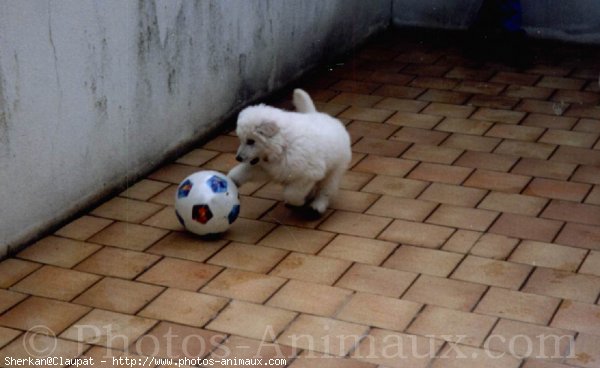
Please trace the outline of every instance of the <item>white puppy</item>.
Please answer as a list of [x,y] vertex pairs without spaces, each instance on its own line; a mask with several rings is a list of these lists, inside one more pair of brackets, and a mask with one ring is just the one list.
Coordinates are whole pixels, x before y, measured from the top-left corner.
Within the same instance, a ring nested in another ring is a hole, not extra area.
[[337,191],[341,179],[351,160],[350,138],[343,124],[338,120],[326,114],[317,112],[309,95],[301,89],[295,89],[293,97],[293,102],[297,112],[290,112],[262,104],[245,108],[238,116],[236,132],[241,142],[235,159],[241,163],[231,170],[228,175],[238,186],[253,180],[270,179],[284,186],[283,196],[286,203],[295,206],[302,206],[306,204],[321,214],[327,209],[330,199]]

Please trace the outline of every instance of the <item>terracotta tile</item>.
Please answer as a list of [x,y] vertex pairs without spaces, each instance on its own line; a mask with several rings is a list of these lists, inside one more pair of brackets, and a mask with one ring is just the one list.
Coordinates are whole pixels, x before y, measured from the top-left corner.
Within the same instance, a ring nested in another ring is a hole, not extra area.
[[292,363],[289,367],[292,368],[311,368],[317,366],[321,368],[375,368],[376,366],[372,364],[361,362],[357,360],[349,358],[343,358],[320,354],[307,350],[296,359]]
[[580,165],[577,169],[573,175],[570,180],[577,182],[589,183],[594,184],[600,184],[600,168],[595,166],[590,166]]
[[[167,164],[149,175],[147,178],[153,180],[175,184],[179,184],[183,179],[197,171],[198,171],[198,167],[178,164]],[[115,204],[105,210],[111,212],[118,211],[118,208],[123,206],[120,204]],[[121,220],[121,218],[117,218]]]
[[442,146],[434,146],[417,144],[413,144],[403,155],[402,158],[442,164],[451,164],[464,152],[460,149],[451,148]]
[[567,116],[572,116],[576,117],[585,118],[600,119],[600,110],[597,106],[587,105],[572,105],[569,110],[564,114]]
[[11,289],[33,295],[68,301],[72,299],[99,280],[99,276],[77,271],[50,266],[44,266],[31,274],[12,287]]
[[556,200],[552,200],[543,212],[541,216],[547,218],[582,223],[590,225],[600,225],[600,207],[592,205],[576,203],[570,201]]
[[115,220],[124,221],[134,223],[140,223],[159,211],[163,206],[156,204],[130,199],[115,197],[92,211],[91,214],[97,216]]
[[436,102],[460,105],[467,101],[472,94],[467,93],[454,91],[435,89],[429,89],[417,99],[422,100],[420,101]]
[[596,251],[591,251],[587,256],[581,267],[577,272],[584,274],[589,274],[597,276],[600,276],[600,252]]
[[55,233],[55,235],[72,239],[82,241],[87,239],[112,223],[111,220],[99,218],[91,216],[82,216],[59,229]]
[[265,273],[272,269],[275,265],[285,257],[288,252],[282,250],[269,247],[232,242],[209,260],[209,263],[217,265],[261,273]]
[[373,122],[380,123],[384,121],[392,115],[394,111],[390,110],[378,109],[372,108],[355,106],[351,106],[339,115],[340,118],[345,118],[353,120],[357,120],[369,122]]
[[370,82],[384,83],[396,85],[405,85],[412,80],[415,76],[410,75],[393,72],[389,72],[378,70],[376,70],[368,77]]
[[219,135],[203,145],[204,149],[221,152],[235,153],[239,145],[239,141],[237,137],[230,136],[226,135]]
[[345,260],[341,260],[323,257],[308,255],[297,253],[290,253],[270,274],[270,275],[316,283],[331,285],[350,267],[351,262]]
[[454,166],[429,163],[422,162],[414,169],[413,169],[407,177],[412,179],[437,182],[449,184],[458,184],[463,182],[469,175],[473,169]]
[[[375,364],[379,364],[379,367],[390,367],[398,368],[402,367],[419,368],[427,368],[438,350],[443,346],[443,341],[423,337],[384,330],[375,328],[370,331],[368,336],[363,339],[360,344],[352,354],[352,358]],[[394,347],[390,351],[390,346]]]
[[405,142],[391,141],[379,139],[364,137],[352,146],[353,151],[363,153],[378,155],[382,156],[397,157],[403,152],[407,149],[410,143]]
[[483,81],[488,80],[495,72],[492,70],[474,68],[470,68],[459,66],[453,68],[445,75],[447,78],[466,79],[472,80]]
[[340,189],[351,190],[359,190],[375,176],[369,173],[351,171],[347,171],[344,175],[340,184]]
[[473,151],[486,152],[490,152],[502,141],[498,138],[488,137],[484,137],[454,133],[447,139],[443,142],[442,146],[451,148],[468,150]]
[[424,92],[424,89],[412,87],[392,85],[393,84],[385,84],[375,90],[373,94],[381,96],[397,98],[411,99],[415,98]]
[[487,191],[479,189],[467,188],[461,186],[441,183],[432,183],[419,197],[419,199],[435,202],[464,206],[473,207],[486,195]]
[[568,200],[577,202],[582,201],[589,191],[592,185],[587,184],[576,183],[540,178],[535,178],[527,187],[523,192],[523,194],[541,197],[560,199]]
[[449,238],[441,249],[444,250],[459,253],[468,253],[469,251],[482,234],[481,232],[459,229]]
[[145,225],[166,230],[185,231],[182,225],[179,221],[176,216],[174,207],[170,206],[166,207],[152,216],[141,224]]
[[542,64],[538,64],[528,69],[528,73],[547,75],[560,77],[568,75],[572,69],[569,67],[565,67],[546,65]]
[[[592,119],[580,119],[577,123],[573,129],[574,131],[585,132],[596,133],[600,133],[600,120]],[[577,118],[572,118],[575,119]]]
[[174,206],[175,201],[175,197],[178,185],[171,184],[165,189],[153,197],[148,200],[154,203],[161,204],[167,206]]
[[151,227],[123,222],[116,222],[111,225],[94,236],[88,241],[96,243],[134,250],[144,250],[167,234],[167,231]]
[[232,227],[222,236],[226,239],[237,242],[251,243],[253,244],[257,242],[272,230],[276,226],[273,224],[268,222],[248,219],[243,218],[239,218],[233,223]]
[[149,248],[146,252],[156,254],[202,262],[204,261],[220,250],[227,242],[221,239],[214,239],[212,240],[200,238],[189,233],[179,232],[173,232],[166,236]]
[[523,120],[522,125],[526,126],[530,126],[553,129],[561,129],[568,130],[572,128],[575,124],[577,120],[576,118],[542,114],[531,113]]
[[143,307],[161,292],[165,289],[164,288],[130,281],[112,278],[105,278],[99,282],[78,297],[74,302],[75,303],[108,310],[130,314],[134,314]]
[[530,216],[535,216],[540,213],[548,201],[547,199],[518,194],[495,192],[491,192],[486,197],[477,207],[480,208]]
[[[73,360],[82,354],[89,346],[75,342],[55,338],[54,336],[49,336],[38,334],[25,334],[15,340],[0,351],[0,359],[4,362],[9,362],[14,358],[13,362],[20,362],[19,365],[30,367],[50,367],[54,366],[63,367],[66,365],[60,365],[61,361]],[[51,357],[58,357],[50,366],[35,360]],[[29,365],[29,359],[33,359],[32,363],[39,363]],[[7,363],[8,368],[16,363]],[[49,357],[48,351],[52,353]]]
[[398,111],[411,113],[415,113],[421,111],[428,103],[424,101],[418,101],[411,99],[396,98],[388,97],[374,105],[375,108],[382,109]]
[[[21,334],[21,331],[11,329],[2,327],[0,327],[0,347],[4,346]],[[0,354],[3,354],[3,351],[0,351]]]
[[[235,153],[222,153],[205,163],[201,167],[205,170],[213,170],[223,172],[227,172],[239,163],[235,159]],[[181,182],[178,181],[174,184],[178,184]],[[196,171],[198,170],[196,167]]]
[[597,317],[600,313],[600,306],[568,300],[564,300],[560,306],[550,325],[554,327],[567,329],[598,336],[600,333],[600,318]]
[[443,90],[449,90],[455,87],[459,83],[452,79],[442,78],[438,77],[424,76],[419,76],[411,81],[410,85],[414,87],[424,88],[428,89],[429,88]]
[[554,115],[559,116],[563,114],[565,110],[569,107],[568,103],[561,102],[543,101],[531,99],[524,99],[516,108],[517,111],[521,111],[533,113],[537,113],[549,115]]
[[429,130],[410,127],[403,127],[391,136],[389,140],[396,140],[401,141],[412,142],[420,144],[424,144],[437,145],[443,141],[448,135],[447,133],[433,131]]
[[402,220],[395,220],[379,237],[380,239],[429,248],[439,248],[450,236],[455,230],[447,227]]
[[426,275],[421,275],[417,280],[403,296],[402,299],[409,300],[420,303],[434,305],[467,312],[475,306],[486,289],[486,286],[478,284]]
[[496,123],[486,134],[486,136],[496,137],[500,138],[520,140],[529,141],[536,141],[544,132],[543,128],[528,126],[516,125],[502,124]]
[[600,337],[586,334],[579,334],[575,342],[574,351],[570,354],[569,359],[565,360],[566,363],[577,366],[593,368],[598,366],[598,362],[600,362],[600,354],[597,347],[600,346]]
[[151,180],[143,179],[133,185],[120,194],[123,197],[145,201],[149,199],[157,194],[170,185],[167,183]]
[[495,149],[495,153],[517,156],[531,158],[545,159],[549,157],[555,149],[555,145],[544,143],[539,143],[511,140],[505,140]]
[[368,327],[352,323],[335,320],[328,318],[305,315],[300,315],[282,334],[276,341],[284,345],[302,349],[308,349],[315,351],[338,356],[345,356],[358,342],[360,338],[367,332]]
[[62,267],[68,268],[72,267],[98,250],[102,246],[53,236],[48,236],[30,246],[18,253],[18,257],[30,260]]
[[461,260],[464,257],[460,254],[405,245],[403,245],[396,250],[384,264],[384,267],[410,272],[421,273],[436,276],[447,277]]
[[467,104],[480,107],[486,107],[494,109],[502,109],[509,110],[513,108],[517,105],[520,100],[518,98],[505,96],[491,95],[487,95],[479,94],[472,97]]
[[596,150],[589,149],[569,146],[559,146],[557,150],[551,159],[552,161],[584,165],[595,166],[600,166],[600,151]]
[[136,279],[139,281],[170,287],[175,287],[181,289],[195,291],[204,285],[217,274],[221,271],[221,267],[214,266],[191,261],[168,258],[163,259]]
[[347,92],[368,94],[373,92],[380,84],[374,83],[364,82],[349,80],[342,80],[330,87],[330,89],[342,91]]
[[367,264],[378,265],[391,254],[397,245],[395,243],[372,239],[368,239],[344,235],[340,234],[323,249],[318,255],[322,256],[341,259]]
[[260,241],[260,245],[305,253],[315,254],[325,246],[335,235],[327,232],[326,232],[289,226],[279,226],[262,240]]
[[71,340],[123,350],[129,345],[155,325],[156,321],[135,316],[95,309],[62,333],[60,337]]
[[472,119],[488,121],[500,123],[511,124],[518,124],[522,119],[525,115],[525,113],[516,111],[496,109],[486,108],[479,108],[471,117]]
[[482,94],[493,95],[497,95],[505,89],[506,85],[497,83],[489,82],[484,82],[464,80],[453,90],[464,92]]
[[486,346],[492,350],[522,357],[544,359],[558,361],[569,354],[569,348],[570,342],[574,337],[574,333],[570,331],[552,328],[526,323],[501,319],[486,341]]
[[451,278],[460,280],[513,289],[518,289],[523,283],[529,274],[532,268],[531,266],[502,261],[469,255],[465,259],[453,273]]
[[422,307],[420,303],[382,296],[363,293],[356,293],[344,306],[335,317],[340,320],[398,331],[403,331],[409,324]]
[[481,135],[487,131],[493,124],[489,122],[467,119],[449,118],[445,118],[440,124],[436,126],[436,130],[455,133],[460,133],[474,135]]
[[545,99],[549,97],[554,91],[553,89],[542,87],[525,86],[515,85],[511,85],[506,88],[504,95],[513,97],[522,98],[530,98]]
[[588,204],[600,205],[600,185],[594,185],[592,189],[588,195],[587,196],[584,202]]
[[371,238],[376,237],[391,221],[391,219],[382,217],[360,214],[342,211],[336,211],[318,227],[323,230],[351,235],[361,236]]
[[328,102],[343,105],[352,105],[362,107],[371,107],[383,99],[383,97],[370,95],[366,94],[362,94],[342,92]]
[[[297,354],[293,349],[277,344],[267,344],[261,341],[234,336],[230,336],[225,343],[213,351],[209,357],[224,363],[229,363],[229,361],[223,361],[223,359],[230,359],[231,363],[235,363],[234,358],[239,362],[248,361],[248,359],[262,359],[262,362],[270,362],[273,367],[283,368],[286,364],[275,364],[278,362],[285,361],[289,361]],[[234,364],[220,365],[226,367],[235,367],[240,365]]]
[[0,262],[0,288],[7,288],[14,284],[31,273],[37,269],[42,266],[40,264],[22,260],[13,258],[8,258]]
[[485,231],[493,222],[498,215],[498,212],[493,211],[469,208],[442,204],[426,221],[427,223],[478,231]]
[[[270,306],[309,314],[325,316],[332,316],[348,299],[352,291],[336,287],[315,284],[295,280],[291,280],[280,289],[266,304]],[[337,319],[344,319],[338,316]]]
[[538,218],[508,213],[503,213],[489,230],[492,233],[525,239],[543,241],[548,242],[552,241],[562,226],[562,222],[558,221]]
[[427,306],[417,317],[406,332],[441,339],[446,341],[459,342],[466,345],[477,346],[481,345],[485,338],[496,322],[496,318],[492,317],[448,309],[435,306]]
[[569,78],[550,76],[544,76],[535,86],[550,88],[563,89],[575,90],[579,90],[585,85],[585,81],[579,79]]
[[590,303],[594,303],[600,293],[600,278],[592,275],[577,274],[570,272],[547,268],[538,267],[532,275],[525,286],[522,290],[527,292]]
[[574,146],[586,148],[591,148],[598,139],[599,134],[595,133],[560,130],[549,129],[538,141],[548,143],[562,145]]
[[4,312],[21,301],[27,297],[27,295],[13,291],[8,290],[0,289],[0,313]]
[[397,112],[386,121],[386,123],[398,126],[405,126],[418,128],[429,129],[433,128],[437,123],[443,119],[443,117],[439,116],[423,114],[419,113],[419,114],[408,112]]
[[317,218],[313,216],[306,216],[303,212],[294,210],[286,207],[283,203],[280,202],[270,211],[261,218],[261,220],[282,225],[287,225],[306,228],[315,228],[326,219],[329,214],[331,214],[332,210],[328,210],[324,215]]
[[440,55],[430,55],[416,51],[410,51],[397,58],[400,59],[404,59],[408,62],[412,63],[402,70],[405,73],[417,75],[434,76],[442,76],[448,71],[448,67],[443,65],[428,65],[428,63],[436,60]]
[[433,210],[436,206],[436,204],[432,202],[389,196],[383,196],[369,208],[366,213],[369,214],[384,216],[414,221],[423,221]]
[[368,155],[353,168],[354,171],[378,174],[393,176],[399,176],[401,177],[407,174],[418,162],[396,158],[373,155]]
[[227,303],[227,299],[223,298],[199,293],[169,288],[161,294],[142,310],[138,314],[139,316],[156,319],[170,321],[192,326],[200,327],[217,315],[217,314]]
[[58,334],[80,318],[90,310],[90,308],[64,302],[32,296],[25,300],[15,307],[4,313],[0,318],[0,325],[23,330],[29,330],[35,327],[43,326],[48,329],[38,331],[45,334],[49,333]]
[[183,165],[194,166],[200,166],[204,164],[210,160],[218,155],[218,152],[206,150],[207,149],[195,149],[178,158],[175,162]]
[[514,164],[517,160],[517,157],[507,155],[467,151],[455,162],[455,165],[474,168],[491,170],[507,172]]
[[526,293],[517,291],[492,287],[482,299],[475,310],[476,313],[480,313],[492,315],[504,318],[544,325],[546,325],[550,320],[560,302],[560,299],[539,295]]
[[342,287],[358,291],[398,298],[410,286],[417,276],[417,274],[380,267],[356,263],[350,268],[336,284],[336,286]]
[[480,237],[473,247],[470,250],[470,254],[481,257],[502,260],[506,259],[520,240],[517,239],[495,234],[490,234],[486,233]]
[[258,303],[262,303],[270,297],[285,281],[285,279],[261,274],[233,269],[226,269],[202,288],[202,292],[219,296],[235,299]]
[[360,137],[366,137],[380,139],[386,139],[396,131],[399,127],[389,124],[385,124],[370,122],[357,121],[353,121],[347,125],[347,130],[353,139],[357,139]]
[[530,176],[549,178],[566,180],[576,168],[576,164],[562,163],[530,158],[522,158],[514,167],[510,172],[517,174],[532,175]]
[[217,318],[207,325],[208,329],[266,341],[273,341],[276,336],[292,321],[297,314],[293,312],[271,307],[233,300],[227,307]]
[[529,182],[531,178],[527,176],[477,169],[464,183],[465,186],[493,190],[502,192],[519,193]]
[[240,198],[240,217],[252,219],[258,219],[271,208],[275,205],[276,202],[272,200],[264,199],[242,195]]
[[555,243],[596,250],[600,250],[600,244],[597,239],[600,239],[600,227],[573,223],[567,223],[558,236],[555,241]]
[[448,344],[439,354],[432,363],[431,368],[477,368],[481,367],[498,368],[516,368],[520,366],[521,360],[513,356],[506,354],[499,354],[484,350],[471,347],[453,344]]
[[140,338],[130,349],[143,356],[149,356],[162,358],[179,359],[186,357],[190,359],[199,358],[207,356],[209,352],[217,347],[226,337],[225,335],[202,329],[174,324],[166,322],[160,322],[149,332]]
[[495,83],[510,84],[515,84],[525,86],[529,86],[534,84],[541,76],[534,74],[521,73],[513,72],[501,71],[494,75],[494,76],[490,81]]
[[476,108],[469,106],[457,105],[441,103],[433,102],[426,107],[423,111],[423,113],[433,115],[458,118],[466,118],[470,116]]

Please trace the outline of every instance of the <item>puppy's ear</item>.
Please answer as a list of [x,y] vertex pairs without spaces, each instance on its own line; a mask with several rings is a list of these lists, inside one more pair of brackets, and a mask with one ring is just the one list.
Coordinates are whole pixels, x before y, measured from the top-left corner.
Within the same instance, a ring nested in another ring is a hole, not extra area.
[[258,134],[265,136],[265,137],[270,138],[274,136],[279,132],[279,128],[275,122],[273,121],[262,121],[258,126],[256,130]]

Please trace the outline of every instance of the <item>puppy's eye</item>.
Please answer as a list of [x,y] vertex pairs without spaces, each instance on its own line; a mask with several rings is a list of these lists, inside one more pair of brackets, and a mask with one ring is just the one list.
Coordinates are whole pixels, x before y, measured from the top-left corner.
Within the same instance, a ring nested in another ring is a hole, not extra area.
[[253,145],[255,142],[256,141],[252,139],[248,139],[246,142],[247,145]]

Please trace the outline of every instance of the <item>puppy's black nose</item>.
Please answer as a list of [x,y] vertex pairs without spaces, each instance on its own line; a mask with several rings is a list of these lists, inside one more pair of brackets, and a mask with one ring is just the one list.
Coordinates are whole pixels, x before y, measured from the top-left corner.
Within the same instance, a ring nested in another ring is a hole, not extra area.
[[236,154],[236,158],[235,156],[236,161],[241,162],[243,161],[243,158],[241,156],[237,155]]

